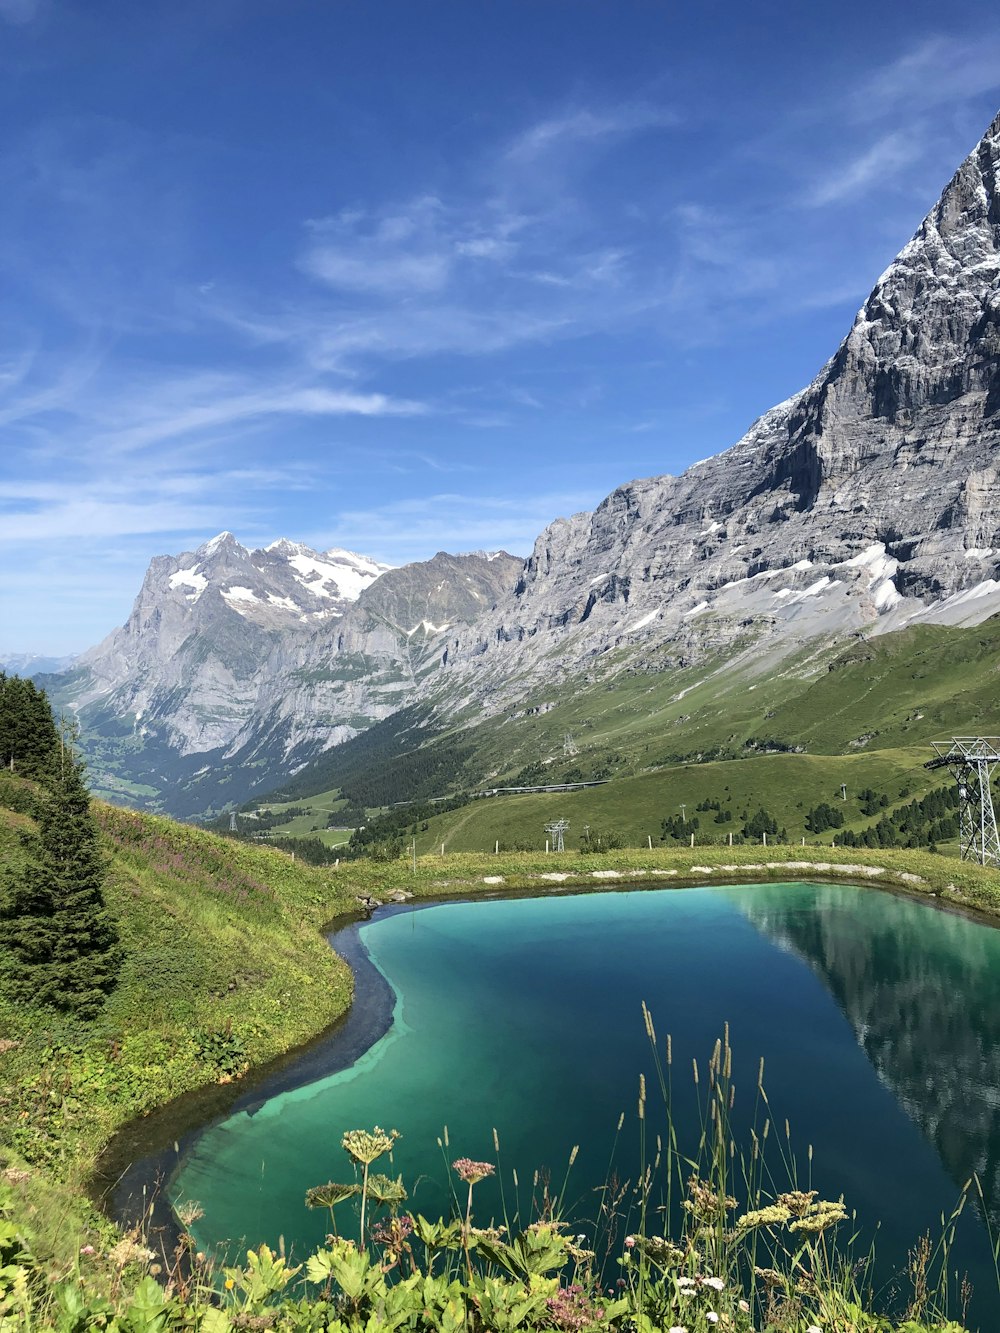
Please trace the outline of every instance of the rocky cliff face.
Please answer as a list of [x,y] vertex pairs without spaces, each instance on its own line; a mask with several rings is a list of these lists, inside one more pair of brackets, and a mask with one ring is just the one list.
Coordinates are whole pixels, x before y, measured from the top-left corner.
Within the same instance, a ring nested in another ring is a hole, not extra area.
[[76,709],[95,707],[132,721],[138,732],[154,727],[182,754],[208,750],[230,742],[254,710],[258,690],[257,673],[279,645],[305,642],[319,625],[338,622],[368,586],[389,567],[340,549],[320,554],[300,544],[283,540],[263,550],[248,550],[226,531],[192,552],[152,560],[128,622],[76,662],[69,691]]
[[433,693],[447,664],[448,635],[462,631],[492,609],[521,572],[524,561],[505,552],[455,555],[440,552],[431,559],[390,570],[368,586],[342,618],[322,625],[304,642],[282,639],[256,675],[257,694],[254,712],[227,748],[231,755],[260,743],[261,735],[280,733],[282,753],[293,762],[302,753],[314,754],[343,741],[408,704]]
[[309,759],[414,701],[447,658],[442,637],[493,607],[521,570],[523,561],[506,553],[447,555],[395,569],[347,551],[318,552],[284,539],[263,550],[249,550],[225,532],[192,552],[153,559],[127,623],[77,661],[72,672],[45,680],[56,703],[74,708],[83,723],[93,780],[104,793],[136,795],[135,785],[154,790],[151,803],[192,812],[178,791],[163,797],[168,788],[198,782],[208,808],[218,798],[204,774],[218,768],[235,790],[232,767],[250,763],[274,770],[274,782]]
[[839,635],[863,626],[882,631],[918,618],[968,624],[1000,609],[1000,479],[997,446],[1000,435],[1000,121],[998,116],[904,250],[879,280],[839,350],[807,389],[765,414],[733,448],[674,477],[637,481],[616,490],[594,512],[556,521],[541,535],[514,593],[449,649],[452,670],[501,694],[512,662],[540,674],[592,658],[615,646],[673,644],[678,657],[691,662],[744,633],[748,622],[791,645],[816,634]]

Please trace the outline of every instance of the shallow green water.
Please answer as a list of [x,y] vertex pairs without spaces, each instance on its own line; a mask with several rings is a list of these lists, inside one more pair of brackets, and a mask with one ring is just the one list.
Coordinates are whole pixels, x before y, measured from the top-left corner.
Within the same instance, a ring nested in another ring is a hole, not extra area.
[[[639,1071],[653,1075],[640,1004],[647,1001],[661,1039],[671,1032],[680,1134],[694,1146],[693,1057],[703,1064],[727,1020],[735,1053],[737,1126],[750,1120],[758,1060],[765,1056],[767,1090],[779,1123],[787,1116],[803,1174],[814,1144],[813,1184],[881,1228],[878,1244],[885,1273],[904,1260],[907,1246],[951,1207],[970,1170],[979,1170],[992,1209],[1000,1200],[1000,932],[902,898],[844,885],[793,884],[608,893],[448,904],[396,912],[362,926],[363,941],[398,995],[393,1029],[350,1069],[271,1099],[253,1113],[238,1113],[207,1131],[190,1151],[171,1185],[172,1199],[197,1199],[205,1210],[197,1229],[202,1245],[283,1239],[298,1253],[322,1240],[328,1219],[303,1207],[307,1187],[351,1175],[339,1141],[344,1130],[378,1124],[402,1131],[391,1171],[402,1173],[411,1190],[410,1207],[431,1216],[448,1209],[447,1170],[437,1141],[448,1125],[448,1157],[494,1158],[493,1128],[499,1132],[507,1209],[519,1202],[527,1210],[535,1168],[548,1169],[559,1186],[572,1145],[581,1145],[567,1193],[585,1230],[606,1174],[620,1112],[626,1113],[613,1164],[622,1177],[635,1177],[639,1162],[635,1107]],[[985,1233],[970,1209],[962,1257],[982,1290],[989,1265]],[[481,1224],[502,1203],[483,1186],[477,1197]]]

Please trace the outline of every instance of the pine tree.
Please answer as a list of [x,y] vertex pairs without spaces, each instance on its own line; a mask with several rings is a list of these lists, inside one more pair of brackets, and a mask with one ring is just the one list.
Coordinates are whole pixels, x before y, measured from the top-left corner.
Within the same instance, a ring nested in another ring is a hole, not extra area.
[[94,1018],[117,979],[121,958],[117,931],[102,896],[105,867],[80,763],[65,746],[59,747],[55,774],[40,819],[35,860],[21,877],[10,886],[0,907],[0,931],[5,953],[3,972],[4,987],[15,999],[50,1005],[85,1019]]
[[115,984],[121,961],[117,931],[103,899],[103,885],[106,866],[99,847],[97,827],[90,810],[89,794],[83,780],[82,767],[69,753],[65,754],[59,779],[53,784],[52,799],[41,821],[42,864],[52,898],[54,926],[51,979],[45,1001],[86,1019],[94,1017]]
[[46,694],[27,679],[0,673],[0,766],[21,776],[44,782],[53,776],[59,749],[59,740]]

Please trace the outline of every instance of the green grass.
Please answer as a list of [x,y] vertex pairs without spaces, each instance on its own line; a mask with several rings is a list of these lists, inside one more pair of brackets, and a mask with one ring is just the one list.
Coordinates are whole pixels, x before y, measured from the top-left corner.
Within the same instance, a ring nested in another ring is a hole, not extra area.
[[[743,810],[752,814],[763,805],[788,832],[789,839],[830,842],[837,831],[816,836],[806,831],[805,820],[811,807],[825,801],[845,810],[845,828],[860,830],[874,821],[861,815],[855,795],[868,786],[887,793],[893,805],[907,789],[911,800],[942,784],[941,775],[924,771],[924,751],[892,750],[842,756],[778,754],[731,761],[690,764],[613,780],[606,785],[567,793],[545,793],[487,798],[434,818],[416,832],[418,852],[437,850],[443,841],[449,851],[489,851],[496,842],[544,847],[544,825],[557,817],[569,819],[572,844],[577,846],[584,827],[621,832],[631,846],[659,842],[661,820],[678,815],[683,802],[687,818],[699,817],[696,842],[726,838],[729,831],[739,832]],[[697,812],[697,804],[712,798],[734,812],[731,824],[715,824],[715,811]],[[841,801],[841,783],[848,785],[848,801]]]
[[[332,917],[357,909],[357,898],[469,896],[476,893],[561,891],[576,886],[595,888],[617,881],[651,885],[840,876],[913,892],[1000,918],[1000,874],[928,853],[781,847],[634,849],[603,855],[451,853],[385,863],[358,862],[318,871],[269,848],[228,840],[162,818],[97,806],[110,863],[107,894],[128,955],[119,986],[98,1022],[87,1027],[42,1011],[16,1010],[0,1000],[0,1082],[5,1090],[0,1109],[0,1204],[34,1232],[35,1261],[46,1276],[59,1281],[79,1272],[79,1246],[86,1243],[110,1255],[114,1229],[87,1203],[86,1186],[100,1150],[119,1127],[191,1089],[229,1079],[306,1040],[346,1009],[352,990],[347,969],[324,943],[319,928]],[[0,856],[9,874],[23,869],[30,854],[31,818],[0,808]],[[773,782],[804,793],[806,783],[826,784],[831,776],[821,756],[776,756],[735,766],[751,771],[752,762],[789,765]],[[907,774],[906,753],[883,756],[887,777]],[[121,1281],[121,1272],[95,1264],[93,1283]]]
[[[349,1003],[353,983],[347,968],[325,943],[319,929],[326,920],[354,904],[349,886],[277,852],[223,839],[162,818],[96,806],[110,863],[105,895],[118,923],[126,954],[120,982],[96,1024],[81,1025],[52,1013],[19,1010],[0,999],[0,1084],[14,1091],[0,1100],[0,1141],[17,1167],[27,1162],[30,1174],[21,1188],[41,1252],[57,1260],[65,1228],[57,1222],[64,1204],[82,1227],[100,1227],[85,1203],[85,1186],[100,1150],[117,1128],[188,1090],[225,1079],[248,1063],[259,1064],[297,1045],[340,1015]],[[0,857],[11,874],[24,867],[29,818],[0,808]]]

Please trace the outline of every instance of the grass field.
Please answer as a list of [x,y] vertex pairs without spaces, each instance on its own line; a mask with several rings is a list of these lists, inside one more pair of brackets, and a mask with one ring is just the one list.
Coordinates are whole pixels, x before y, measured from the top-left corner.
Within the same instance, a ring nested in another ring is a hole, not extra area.
[[[766,807],[793,840],[832,842],[838,831],[815,835],[804,828],[809,809],[822,802],[843,806],[847,828],[860,829],[872,822],[860,814],[856,793],[869,786],[886,792],[893,804],[920,796],[941,783],[940,775],[925,772],[921,751],[895,750],[862,755],[836,756],[783,754],[758,756],[751,759],[680,766],[612,781],[605,786],[564,793],[545,793],[487,798],[429,820],[416,831],[418,853],[435,851],[444,841],[447,851],[489,851],[497,842],[545,847],[545,824],[560,817],[570,820],[570,838],[576,847],[586,824],[595,830],[620,832],[629,846],[659,843],[661,820],[679,815],[700,820],[695,844],[726,839],[728,831],[740,829],[740,815]],[[715,798],[735,816],[730,824],[715,823],[715,811],[697,812],[697,805]],[[849,799],[842,801],[841,784],[846,784]]]

